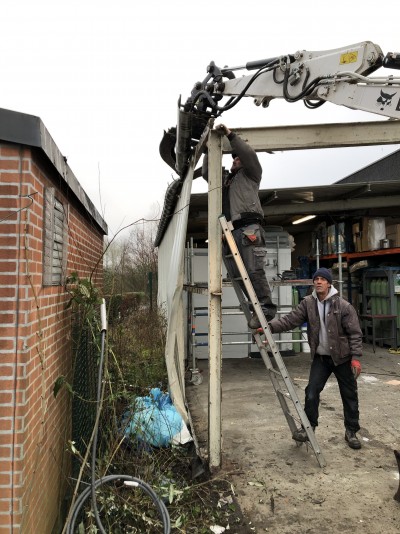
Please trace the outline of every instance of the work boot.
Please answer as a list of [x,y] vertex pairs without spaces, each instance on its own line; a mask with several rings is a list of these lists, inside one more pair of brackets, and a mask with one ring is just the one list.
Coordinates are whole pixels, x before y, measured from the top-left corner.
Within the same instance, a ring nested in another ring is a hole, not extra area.
[[[248,325],[250,329],[257,329],[261,327],[261,324],[258,318],[256,313],[253,312],[252,316],[253,317],[249,320]],[[272,308],[262,308],[262,311],[267,321],[268,322],[272,320],[275,316],[275,308],[270,307]]]
[[[292,435],[292,439],[299,442],[304,442],[308,441],[308,438],[306,430],[305,431],[304,427],[300,427],[300,428],[294,431]],[[312,427],[313,432],[315,431],[315,427]]]
[[276,307],[263,307],[262,310],[266,318],[267,322],[270,322],[275,317],[276,313]]
[[347,429],[346,428],[345,435],[345,439],[348,444],[349,447],[353,449],[360,449],[361,447],[361,443],[357,437],[355,432],[351,430]]
[[253,330],[257,329],[261,327],[261,324],[256,314],[254,313],[253,313],[251,318],[248,323],[249,328]]

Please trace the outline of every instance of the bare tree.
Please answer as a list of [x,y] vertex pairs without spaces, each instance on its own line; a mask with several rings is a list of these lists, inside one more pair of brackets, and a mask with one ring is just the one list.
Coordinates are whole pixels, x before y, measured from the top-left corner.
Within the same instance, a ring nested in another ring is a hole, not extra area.
[[127,247],[128,261],[129,266],[127,271],[134,291],[147,291],[150,273],[154,275],[157,271],[158,256],[157,251],[154,246],[154,242],[156,233],[156,226],[155,222],[148,222],[144,224],[136,226],[131,232],[129,238],[129,242]]
[[105,274],[105,290],[107,294],[113,294],[117,293],[121,295],[127,293],[138,292],[149,296],[150,289],[153,295],[156,295],[157,270],[158,257],[157,251],[154,247],[154,242],[156,234],[158,220],[154,215],[153,217],[139,221],[133,225],[128,237],[122,237],[112,241],[106,251],[104,268]]

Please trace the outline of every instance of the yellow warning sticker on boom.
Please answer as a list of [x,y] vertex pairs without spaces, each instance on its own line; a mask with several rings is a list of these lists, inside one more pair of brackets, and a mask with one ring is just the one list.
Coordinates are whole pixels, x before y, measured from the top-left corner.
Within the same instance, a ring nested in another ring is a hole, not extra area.
[[340,57],[340,64],[348,64],[357,62],[358,56],[358,51],[353,51],[355,52],[350,52],[342,54]]

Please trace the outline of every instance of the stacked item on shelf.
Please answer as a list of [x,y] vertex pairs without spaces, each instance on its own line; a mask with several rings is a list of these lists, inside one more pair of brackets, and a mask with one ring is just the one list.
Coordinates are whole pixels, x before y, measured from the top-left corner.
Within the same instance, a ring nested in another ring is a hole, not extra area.
[[353,242],[355,247],[355,251],[358,252],[382,249],[383,242],[386,238],[386,226],[385,219],[381,217],[362,217],[360,221],[353,223],[352,228]]

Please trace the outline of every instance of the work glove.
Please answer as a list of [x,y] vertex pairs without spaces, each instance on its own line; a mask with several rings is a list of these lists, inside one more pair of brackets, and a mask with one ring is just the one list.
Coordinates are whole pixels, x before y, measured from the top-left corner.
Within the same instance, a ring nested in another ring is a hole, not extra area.
[[361,365],[360,361],[356,359],[352,359],[351,364],[352,371],[355,378],[356,379],[358,378],[361,373]]
[[227,136],[231,133],[229,129],[223,124],[221,124],[216,127],[216,131],[221,135],[225,135]]

